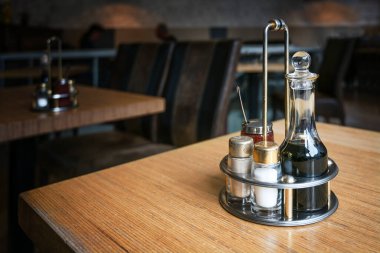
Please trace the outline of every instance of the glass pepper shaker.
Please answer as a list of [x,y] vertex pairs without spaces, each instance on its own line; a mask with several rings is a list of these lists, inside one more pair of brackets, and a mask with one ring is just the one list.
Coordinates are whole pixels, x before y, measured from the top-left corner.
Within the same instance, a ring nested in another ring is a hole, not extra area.
[[[227,163],[230,171],[242,177],[249,177],[251,173],[252,163],[253,140],[249,137],[245,136],[237,136],[229,138],[229,152],[228,159]],[[227,200],[232,204],[238,205],[240,206],[249,205],[250,200],[251,196],[251,188],[250,184],[243,183],[230,177],[226,175],[226,180]]]
[[[309,68],[311,59],[308,53],[302,51],[294,54],[291,61],[295,71],[287,75],[291,89],[290,94],[290,125],[286,137],[280,147],[281,162],[283,173],[294,176],[301,177],[317,177],[325,173],[328,167],[328,155],[327,150],[317,133],[314,110],[315,104],[315,89],[314,82],[319,75],[309,72]],[[328,202],[328,183],[319,186],[294,190],[294,195],[293,208],[297,211],[314,211],[319,210],[327,206]]]

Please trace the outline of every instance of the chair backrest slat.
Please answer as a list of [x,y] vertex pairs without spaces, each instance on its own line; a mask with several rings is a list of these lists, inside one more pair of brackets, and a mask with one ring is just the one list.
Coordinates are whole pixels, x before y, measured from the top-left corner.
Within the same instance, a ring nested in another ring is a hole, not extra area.
[[232,81],[234,77],[237,62],[239,54],[240,42],[232,40],[228,41],[188,42],[178,43],[174,50],[170,69],[163,94],[166,100],[166,112],[158,117],[158,141],[178,146],[182,146],[219,135],[226,133],[226,125],[227,113],[229,102],[229,96],[232,89]]
[[352,58],[354,47],[356,42],[356,38],[331,38],[327,40],[327,43],[323,53],[323,58],[319,72],[320,77],[317,80],[317,84],[316,89],[320,92],[329,96],[341,99],[342,94],[343,82],[349,66],[350,62]]
[[[134,43],[130,44],[122,44],[119,46],[117,55],[115,59],[115,64],[111,70],[110,85],[111,88],[138,93],[156,96],[160,96],[162,92],[164,83],[163,80],[165,80],[173,49],[175,43]],[[155,125],[151,116],[134,119],[130,119],[116,125],[120,128],[130,132],[138,134],[150,139],[154,139],[155,129]]]

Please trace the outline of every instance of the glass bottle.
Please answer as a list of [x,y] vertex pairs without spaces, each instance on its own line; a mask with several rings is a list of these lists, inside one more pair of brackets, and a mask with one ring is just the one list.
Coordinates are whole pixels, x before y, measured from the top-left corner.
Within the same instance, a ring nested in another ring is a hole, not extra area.
[[[294,54],[291,61],[296,72],[287,75],[290,85],[290,123],[287,135],[280,147],[281,162],[283,173],[294,176],[301,177],[317,177],[326,172],[328,164],[328,156],[326,148],[320,139],[316,130],[314,109],[315,105],[315,90],[314,81],[317,79],[318,75],[308,71],[310,64],[310,54],[301,51]],[[327,206],[328,200],[328,186],[327,183],[319,186],[294,190],[294,195],[293,208],[297,211],[314,211],[319,210]]]

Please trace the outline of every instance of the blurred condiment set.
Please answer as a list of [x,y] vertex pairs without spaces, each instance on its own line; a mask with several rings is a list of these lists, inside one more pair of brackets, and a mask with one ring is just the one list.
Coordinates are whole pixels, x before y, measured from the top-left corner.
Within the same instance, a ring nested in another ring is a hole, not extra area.
[[[263,62],[263,111],[261,120],[247,120],[244,109],[239,86],[237,90],[241,105],[244,118],[242,126],[241,135],[230,138],[229,143],[229,153],[220,163],[221,170],[226,176],[226,185],[220,192],[219,200],[222,207],[232,214],[242,219],[261,224],[277,226],[294,226],[305,225],[321,221],[335,212],[338,206],[338,199],[330,188],[331,181],[338,173],[338,166],[328,156],[327,150],[320,139],[316,128],[314,111],[315,81],[319,75],[309,72],[311,59],[308,53],[301,51],[294,54],[290,62],[296,71],[289,73],[289,33],[288,28],[284,21],[280,19],[270,20],[264,31]],[[267,48],[269,31],[284,31],[284,44],[285,58],[284,66],[285,78],[285,139],[279,147],[274,141],[274,135],[271,122],[267,122],[267,75],[268,55]]]
[[[55,112],[64,111],[78,106],[77,97],[78,93],[73,80],[69,79],[63,77],[62,64],[62,58],[61,54],[62,50],[62,44],[60,39],[56,37],[52,37],[47,40],[47,53],[42,55],[41,60],[41,82],[37,84],[34,94],[33,93],[32,109],[36,111],[51,111]],[[52,46],[53,42],[56,42],[58,50],[58,78],[53,81],[52,68]]]

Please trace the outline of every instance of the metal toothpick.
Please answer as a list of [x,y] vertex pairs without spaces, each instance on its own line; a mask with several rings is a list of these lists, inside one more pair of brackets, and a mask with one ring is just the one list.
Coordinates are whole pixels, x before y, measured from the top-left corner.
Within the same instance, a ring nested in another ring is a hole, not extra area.
[[246,116],[242,100],[241,95],[240,88],[235,80],[234,83],[236,86],[237,93],[239,98],[242,111],[245,123],[247,124],[249,123]]

